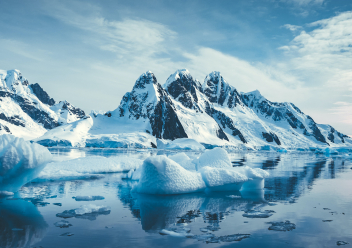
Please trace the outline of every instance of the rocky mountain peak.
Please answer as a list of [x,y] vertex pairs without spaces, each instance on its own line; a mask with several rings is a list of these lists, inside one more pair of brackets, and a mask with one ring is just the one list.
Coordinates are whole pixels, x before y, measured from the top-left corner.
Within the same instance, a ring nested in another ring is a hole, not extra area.
[[241,104],[240,95],[235,88],[236,87],[231,86],[225,81],[220,72],[216,71],[214,71],[209,74],[206,77],[202,86],[202,90],[207,97],[210,102],[220,104],[218,105],[224,106],[222,105],[227,105],[227,107],[232,108],[237,106],[237,104]]

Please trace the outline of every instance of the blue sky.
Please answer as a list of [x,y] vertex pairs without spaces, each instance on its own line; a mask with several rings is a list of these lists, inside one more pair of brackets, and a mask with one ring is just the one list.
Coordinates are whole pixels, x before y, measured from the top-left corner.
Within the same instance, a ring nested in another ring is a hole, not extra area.
[[195,1],[63,1],[0,1],[0,69],[19,69],[31,83],[38,82],[56,100],[66,100],[88,112],[92,110],[114,110],[118,105],[123,95],[132,88],[139,75],[148,70],[153,71],[161,84],[177,69],[187,68],[191,74],[202,82],[207,74],[215,70],[220,71],[228,82],[240,91],[246,92],[258,89],[268,100],[293,102],[306,113],[310,115],[319,123],[327,123],[347,134],[352,134],[352,2],[343,0],[279,0]]

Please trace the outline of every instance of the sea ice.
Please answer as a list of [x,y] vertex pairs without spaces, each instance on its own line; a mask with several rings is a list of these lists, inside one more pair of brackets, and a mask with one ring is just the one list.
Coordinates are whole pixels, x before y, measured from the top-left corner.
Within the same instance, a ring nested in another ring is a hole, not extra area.
[[296,226],[295,224],[290,222],[291,221],[287,221],[283,222],[269,222],[266,224],[271,224],[271,226],[267,229],[277,231],[282,231],[287,232],[285,231],[290,231],[296,228]]
[[275,211],[271,210],[258,211],[254,210],[248,210],[250,211],[246,211],[242,216],[248,218],[267,218],[273,215],[274,212],[275,214]]
[[60,221],[59,221],[53,224],[57,227],[63,228],[67,228],[73,225],[71,224],[67,221],[66,220],[62,220]]
[[77,201],[91,201],[102,200],[106,199],[102,196],[77,196],[73,198]]
[[176,194],[196,192],[200,191],[205,189],[205,184],[200,173],[188,171],[172,160],[163,155],[160,156],[150,157],[145,160],[142,166],[141,176],[139,182],[133,189],[134,191],[139,193],[156,194]]
[[51,154],[46,148],[36,144],[28,142],[21,138],[18,138],[12,135],[5,134],[0,136],[0,191],[17,192],[21,187],[23,185],[35,178],[48,162],[52,160]]
[[205,147],[195,140],[194,139],[184,138],[181,138],[171,141],[157,139],[157,149],[170,149],[185,150],[204,151],[205,149]]
[[88,179],[94,179],[102,177],[101,175],[93,175],[100,173],[105,173],[126,172],[139,167],[143,162],[143,160],[127,157],[112,157],[90,156],[66,161],[50,163],[39,175],[35,181],[56,180]]
[[110,207],[93,205],[94,204],[89,204],[87,205],[83,205],[79,208],[74,209],[70,210],[66,210],[61,213],[56,214],[57,217],[66,218],[73,218],[71,217],[87,219],[91,220],[95,220],[98,215],[105,215],[110,214],[111,209]]
[[168,235],[176,237],[185,237],[190,238],[194,236],[195,235],[189,232],[192,231],[188,228],[180,228],[182,229],[175,228],[172,228],[168,229],[162,229],[159,233],[162,235]]

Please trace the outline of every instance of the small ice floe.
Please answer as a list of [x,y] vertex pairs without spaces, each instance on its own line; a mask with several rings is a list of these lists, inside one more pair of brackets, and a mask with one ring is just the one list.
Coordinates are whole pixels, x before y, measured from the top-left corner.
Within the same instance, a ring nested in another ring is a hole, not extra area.
[[273,215],[274,212],[275,214],[275,211],[271,210],[258,211],[254,210],[248,210],[250,211],[246,211],[242,216],[248,218],[267,218]]
[[60,206],[62,206],[62,203],[53,203],[53,205]]
[[267,224],[271,224],[271,226],[267,229],[277,231],[282,231],[287,232],[285,231],[290,231],[296,228],[296,226],[295,224],[290,222],[291,221],[287,221],[283,222],[267,222]]
[[74,197],[71,198],[73,198],[77,201],[91,201],[102,200],[106,199],[102,196],[78,196]]
[[61,213],[56,214],[57,217],[66,218],[74,218],[72,217],[84,219],[95,220],[98,215],[106,215],[110,214],[111,210],[111,207],[92,205],[94,204],[90,204],[88,205],[83,205],[79,208],[70,210],[66,210]]
[[73,225],[71,224],[67,221],[66,220],[62,220],[60,221],[59,221],[53,224],[57,227],[62,228],[68,228]]
[[162,235],[168,235],[176,237],[182,237],[191,238],[195,235],[189,232],[192,231],[188,228],[170,228],[168,229],[162,229],[159,233]]
[[1,150],[0,159],[0,191],[17,192],[23,185],[37,177],[40,171],[44,168],[46,164],[52,160],[52,156],[48,149],[42,146],[8,134],[0,135],[0,152]]
[[64,233],[58,236],[73,236],[74,234],[70,232],[65,232],[67,233]]
[[350,243],[343,241],[337,241],[337,245],[339,246],[342,245],[346,245]]

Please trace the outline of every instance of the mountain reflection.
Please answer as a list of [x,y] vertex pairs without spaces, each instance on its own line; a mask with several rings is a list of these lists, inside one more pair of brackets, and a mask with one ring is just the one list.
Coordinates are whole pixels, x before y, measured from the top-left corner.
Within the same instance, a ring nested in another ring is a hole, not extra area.
[[38,242],[45,236],[48,226],[41,214],[39,212],[36,206],[30,202],[26,201],[22,199],[14,200],[9,199],[11,198],[0,198],[0,247],[4,248],[21,247],[29,247]]

